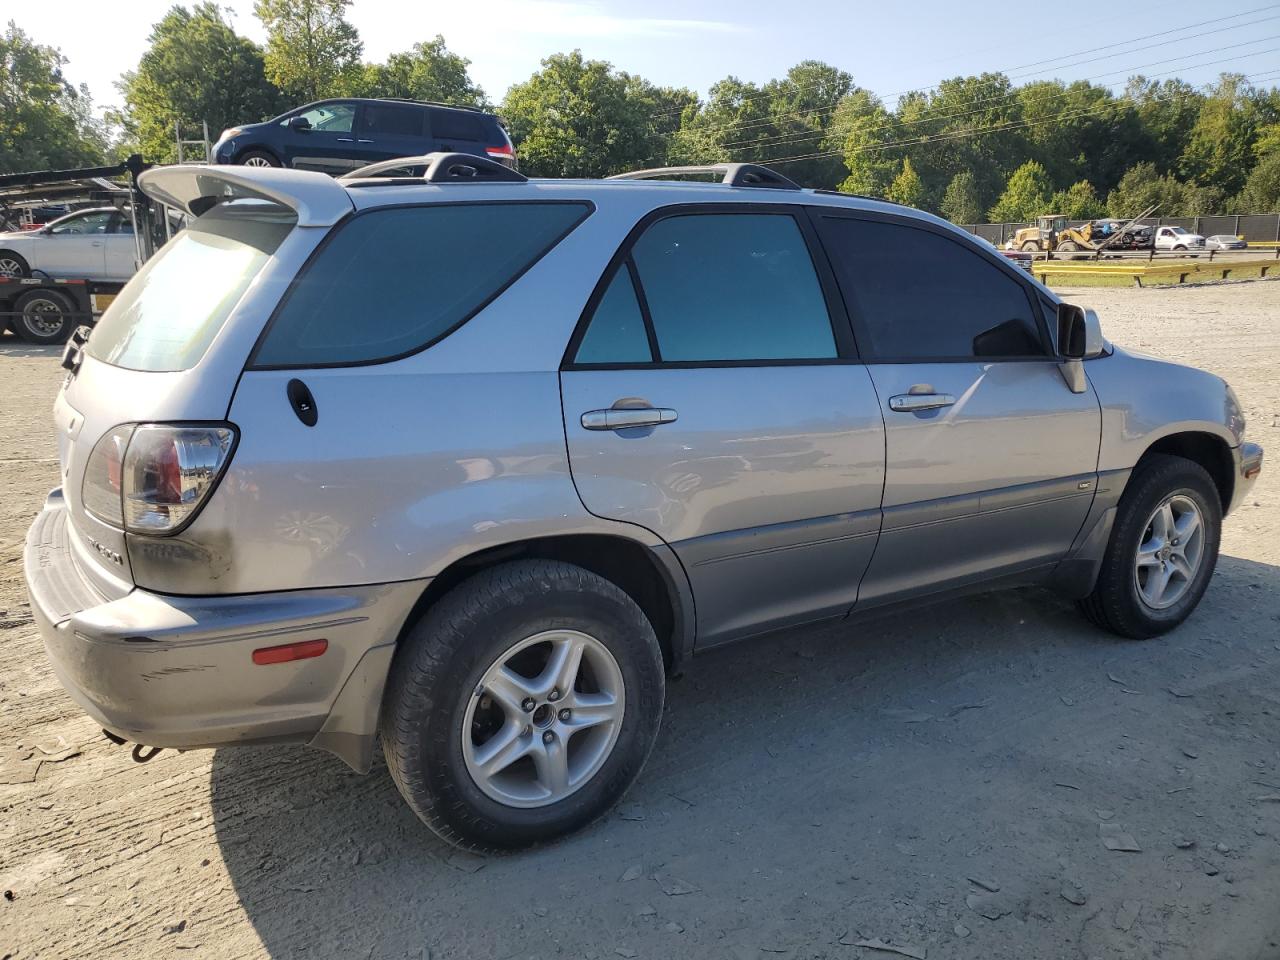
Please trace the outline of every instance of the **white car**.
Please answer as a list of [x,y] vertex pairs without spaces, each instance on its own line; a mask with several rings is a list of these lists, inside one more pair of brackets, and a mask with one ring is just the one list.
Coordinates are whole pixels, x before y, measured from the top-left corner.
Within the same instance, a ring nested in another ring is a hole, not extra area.
[[37,230],[0,233],[0,277],[28,277],[35,271],[53,278],[82,279],[126,282],[136,271],[137,255],[132,223],[129,216],[113,207],[104,207],[77,211],[54,221]]
[[1156,230],[1154,240],[1155,250],[1181,250],[1204,249],[1206,241],[1204,237],[1190,232],[1180,226],[1159,226]]

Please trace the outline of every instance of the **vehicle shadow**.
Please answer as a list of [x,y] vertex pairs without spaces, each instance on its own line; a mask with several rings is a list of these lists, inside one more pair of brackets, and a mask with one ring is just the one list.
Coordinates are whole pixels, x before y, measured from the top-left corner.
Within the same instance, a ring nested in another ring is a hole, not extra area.
[[[1203,605],[1185,625],[1160,641],[1121,641],[1087,625],[1068,602],[1034,589],[971,597],[887,618],[765,637],[701,656],[669,688],[662,735],[647,768],[620,808],[577,836],[532,851],[486,859],[454,851],[422,827],[402,802],[381,761],[363,778],[325,754],[289,747],[217,751],[212,764],[211,797],[218,844],[243,909],[271,957],[632,956],[823,956],[845,933],[959,943],[952,928],[962,919],[975,933],[960,955],[997,948],[1035,956],[1040,945],[1075,939],[1094,953],[1122,934],[1101,923],[1089,941],[1080,924],[1085,914],[1058,894],[1062,870],[1090,886],[1090,902],[1109,910],[1109,894],[1141,897],[1145,885],[1170,883],[1167,859],[1117,856],[1099,847],[1096,806],[1141,818],[1154,845],[1159,831],[1188,819],[1177,767],[1160,745],[1175,726],[1207,737],[1244,723],[1273,743],[1280,734],[1280,711],[1270,693],[1280,676],[1274,626],[1280,618],[1280,567],[1224,556]],[[1035,922],[988,923],[965,909],[965,877],[987,872],[1025,898]],[[1198,802],[1256,773],[1230,738],[1223,740]],[[1228,922],[1224,913],[1188,932],[1164,918],[1172,942],[1203,937]],[[1186,877],[1188,901],[1208,879],[1197,865]],[[1025,892],[1030,875],[1049,893]],[[1270,914],[1253,924],[1276,934]]]

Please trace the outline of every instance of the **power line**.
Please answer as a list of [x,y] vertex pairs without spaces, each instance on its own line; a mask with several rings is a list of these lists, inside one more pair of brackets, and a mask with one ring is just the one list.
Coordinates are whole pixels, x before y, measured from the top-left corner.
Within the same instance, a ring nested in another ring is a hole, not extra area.
[[[1006,73],[1025,69],[1029,67],[1113,48],[1136,42],[1196,28],[1237,19],[1257,13],[1276,10],[1276,4],[1270,4],[1265,6],[1222,17],[1218,17],[1151,34],[1143,35],[1114,43],[1078,51],[1052,58],[1012,67],[1000,72]],[[912,88],[877,97],[883,101],[916,92],[927,93],[938,89],[940,83],[928,88]],[[652,117],[661,117],[684,112],[682,108],[653,113]],[[771,95],[763,93],[752,97],[745,98],[738,103],[746,103],[767,98]],[[796,85],[798,89],[808,89],[818,85],[814,83]],[[1226,29],[1235,29],[1253,24],[1238,24]],[[1186,40],[1197,38],[1197,36],[1180,38]]]
[[[1134,48],[1118,53],[1108,54],[1104,56],[1062,65],[1058,67],[1050,68],[1053,70],[1080,65],[1101,60],[1110,59],[1120,56],[1173,43],[1178,43],[1232,30],[1248,27],[1275,20],[1280,19],[1280,14],[1256,20],[1217,29],[1186,37],[1181,37],[1171,40],[1166,40],[1159,43]],[[817,114],[833,110],[835,105],[810,108],[788,114],[781,114],[744,124],[734,124],[732,121],[707,128],[710,132],[719,129],[733,129],[737,131],[742,131],[757,127],[768,126],[788,120],[799,120]],[[1188,54],[1183,57],[1171,58],[1132,68],[1103,75],[1105,77],[1118,75],[1122,73],[1129,73],[1133,70],[1142,68],[1146,66],[1157,65],[1177,59],[1211,53],[1221,49],[1230,49],[1230,46],[1197,53]],[[993,101],[1006,100],[1016,96],[1016,90],[1007,93],[999,94],[989,98],[978,99],[972,100],[971,104]],[[1027,74],[1001,74],[1008,80],[1024,79],[1032,76],[1037,73],[1042,73],[1050,71],[1035,71]],[[797,132],[790,135],[801,140],[810,134]],[[1238,45],[1243,46],[1249,43],[1258,41],[1248,41]],[[936,91],[941,85],[941,83],[931,89]],[[1164,34],[1154,34],[1151,36],[1160,36]],[[727,144],[724,146],[733,146],[737,144]],[[989,85],[995,85],[993,80]],[[1178,30],[1190,29],[1185,27]],[[1134,41],[1125,41],[1126,44]],[[1116,46],[1116,43],[1108,46]],[[1096,49],[1108,49],[1105,47]],[[1093,78],[1087,78],[1092,82]],[[1165,31],[1165,33],[1174,31]],[[1238,17],[1243,15],[1235,15]],[[1021,68],[1013,68],[1016,70]]]
[[[1094,78],[1086,78],[1085,82],[1092,83],[1161,64],[1183,60],[1236,48],[1280,39],[1280,34],[1211,49],[1128,68]],[[800,141],[826,135],[821,131],[798,131],[790,133],[723,144],[723,149],[739,149]],[[896,127],[903,127],[963,118],[986,111],[980,109],[920,118],[915,120],[895,121],[869,129],[864,133],[872,133]],[[1175,73],[1181,70],[1219,64],[1269,53],[1274,50],[1258,50],[1236,56],[1203,63],[1187,64],[1163,73]],[[1014,90],[996,97],[973,99],[968,106],[986,102],[1004,102],[1012,104],[1018,97],[1020,91]],[[1071,91],[1067,89],[1042,98],[1041,103],[1070,96]]]
[[[960,131],[921,138],[911,138],[879,144],[872,144],[854,151],[854,153],[877,152],[899,147],[921,146],[933,143],[962,139],[1008,130],[1021,129],[1060,123],[1083,116],[1098,115],[1126,103],[1135,104],[1141,103],[1123,95],[1100,107],[1038,120],[1025,120],[965,131]],[[755,161],[762,164],[776,164],[847,155],[843,150],[835,151],[823,151],[799,156],[770,158]],[[1246,81],[1270,79],[1266,77],[1245,77]],[[1152,99],[1162,100],[1171,98],[1157,96]],[[1260,51],[1270,53],[1280,49]]]

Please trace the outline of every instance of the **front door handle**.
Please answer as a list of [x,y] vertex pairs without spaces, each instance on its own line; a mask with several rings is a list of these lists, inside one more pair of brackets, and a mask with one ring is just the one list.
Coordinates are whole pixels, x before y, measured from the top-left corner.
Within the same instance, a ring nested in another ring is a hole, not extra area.
[[677,411],[669,408],[610,408],[589,411],[582,414],[580,421],[584,429],[598,431],[646,427],[652,427],[677,421]]
[[920,412],[948,407],[956,404],[956,399],[953,395],[930,393],[928,394],[911,394],[892,396],[889,400],[890,409],[897,412]]
[[373,143],[375,140],[361,138],[356,141],[362,143]]

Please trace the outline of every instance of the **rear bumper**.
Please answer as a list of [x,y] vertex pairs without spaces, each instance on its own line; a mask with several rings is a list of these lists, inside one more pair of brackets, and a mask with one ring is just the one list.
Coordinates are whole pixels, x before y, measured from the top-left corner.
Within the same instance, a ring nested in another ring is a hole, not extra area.
[[[368,769],[383,685],[399,631],[424,587],[424,581],[263,594],[184,597],[161,595],[137,588],[117,599],[105,598],[80,574],[68,544],[69,518],[59,491],[54,492],[28,532],[24,560],[33,616],[58,679],[80,707],[106,729],[124,739],[149,746],[191,748],[258,742],[306,742],[335,752],[356,769]],[[294,662],[255,665],[253,650],[317,638],[329,641],[324,655]]]
[[1232,450],[1235,471],[1233,492],[1231,502],[1228,507],[1228,513],[1236,509],[1243,501],[1252,488],[1263,467],[1264,451],[1260,445],[1250,442],[1244,442]]

